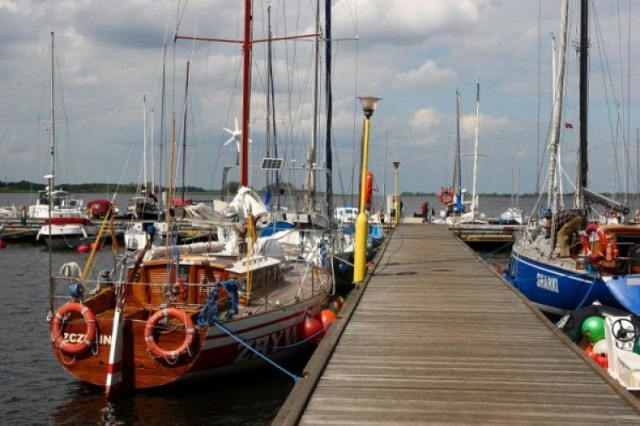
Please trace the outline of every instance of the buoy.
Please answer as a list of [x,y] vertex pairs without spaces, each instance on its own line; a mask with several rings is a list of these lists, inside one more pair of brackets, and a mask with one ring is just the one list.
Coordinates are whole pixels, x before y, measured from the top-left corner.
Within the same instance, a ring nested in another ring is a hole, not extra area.
[[342,296],[338,295],[334,295],[329,299],[328,304],[328,309],[335,313],[337,316],[337,314],[340,310],[344,302],[344,298]]
[[78,253],[83,254],[88,253],[90,249],[88,245],[82,244],[84,245],[80,245],[77,250]]
[[346,263],[341,261],[337,264],[336,274],[341,277],[345,277],[352,271],[352,267]]
[[304,320],[301,324],[300,329],[300,333],[303,340],[309,340],[313,342],[318,342],[323,336],[323,328],[322,324],[319,320],[314,317],[307,315]]
[[590,357],[592,357],[593,351],[593,346],[594,345],[590,344],[585,348],[585,354]]
[[337,318],[335,313],[328,309],[324,309],[318,314],[318,318],[322,326],[326,333],[331,325]]
[[6,243],[4,241],[0,240],[0,250],[5,248],[6,247]]
[[601,317],[595,316],[591,316],[586,319],[583,323],[581,329],[583,336],[592,344],[604,339],[605,335],[604,328],[604,321]]
[[607,355],[605,355],[597,354],[594,359],[597,364],[602,368],[606,370],[608,369],[608,359]]
[[593,354],[600,355],[607,355],[608,353],[607,347],[605,338],[593,344]]

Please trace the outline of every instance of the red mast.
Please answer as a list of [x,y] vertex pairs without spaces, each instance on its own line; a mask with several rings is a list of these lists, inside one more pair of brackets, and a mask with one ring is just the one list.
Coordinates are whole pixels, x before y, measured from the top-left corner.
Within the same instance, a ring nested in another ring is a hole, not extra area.
[[240,184],[243,186],[248,186],[248,150],[249,128],[250,113],[251,69],[251,52],[252,48],[251,33],[252,12],[251,11],[251,0],[245,0],[245,23],[244,32],[243,55],[243,93],[242,116],[242,134],[240,152],[241,161],[240,162],[240,171],[241,169]]

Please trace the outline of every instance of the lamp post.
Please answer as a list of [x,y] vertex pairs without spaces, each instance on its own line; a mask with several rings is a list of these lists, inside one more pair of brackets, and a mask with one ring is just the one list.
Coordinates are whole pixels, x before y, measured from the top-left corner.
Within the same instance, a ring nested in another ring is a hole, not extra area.
[[395,161],[393,162],[394,170],[394,200],[395,218],[395,222],[396,226],[399,222],[400,212],[399,206],[400,206],[398,194],[398,173],[399,161]]
[[381,98],[373,97],[359,97],[362,107],[364,115],[361,160],[361,171],[360,175],[361,179],[360,187],[359,208],[355,228],[354,267],[354,275],[353,282],[357,284],[363,283],[366,273],[367,242],[368,226],[368,219],[366,213],[366,205],[365,201],[366,191],[366,177],[368,169],[368,153],[369,137],[370,119],[377,106],[378,102]]

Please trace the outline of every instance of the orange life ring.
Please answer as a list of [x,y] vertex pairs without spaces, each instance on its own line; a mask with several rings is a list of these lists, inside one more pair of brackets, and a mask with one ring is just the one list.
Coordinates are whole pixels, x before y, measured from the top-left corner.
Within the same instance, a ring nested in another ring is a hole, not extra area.
[[446,205],[450,204],[453,200],[454,196],[453,191],[449,189],[443,188],[440,193],[438,197],[439,201],[443,204]]
[[367,204],[371,204],[372,199],[373,185],[374,178],[373,173],[369,171],[366,176],[365,197],[365,203]]
[[[145,337],[145,343],[149,351],[156,357],[163,357],[167,359],[175,360],[184,353],[187,352],[194,339],[195,329],[191,318],[187,315],[186,311],[175,308],[166,308],[158,311],[151,316],[146,322],[144,335]],[[161,348],[154,339],[154,329],[161,319],[170,317],[182,321],[185,327],[186,333],[185,338],[181,345],[176,350],[166,350]]]
[[[78,355],[84,352],[91,347],[96,336],[96,328],[95,317],[88,307],[77,302],[69,302],[59,308],[54,317],[51,324],[51,337],[52,341],[61,351],[70,355]],[[65,317],[72,312],[76,312],[81,314],[86,324],[86,329],[83,337],[81,334],[82,341],[78,341],[71,343],[69,339],[64,337],[63,329],[64,325],[63,322]]]
[[[590,262],[597,262],[603,259],[605,255],[606,251],[606,236],[603,230],[596,224],[589,224],[585,230],[585,234],[582,239],[582,244],[584,253],[586,254]],[[595,232],[598,236],[600,242],[599,253],[593,253],[591,249],[590,239],[590,235]]]

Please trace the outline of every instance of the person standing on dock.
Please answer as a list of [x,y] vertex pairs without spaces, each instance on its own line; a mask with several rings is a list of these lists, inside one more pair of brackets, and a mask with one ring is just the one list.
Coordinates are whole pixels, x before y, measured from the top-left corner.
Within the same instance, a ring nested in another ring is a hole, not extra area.
[[26,208],[24,205],[20,205],[19,209],[20,211],[20,222],[21,226],[25,227],[27,224],[27,217]]
[[428,222],[428,219],[429,205],[428,201],[426,201],[422,203],[421,208],[422,219],[422,223],[424,223]]

